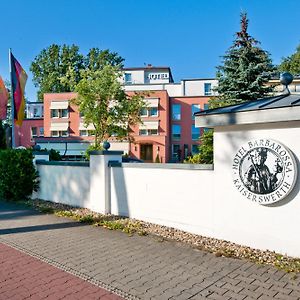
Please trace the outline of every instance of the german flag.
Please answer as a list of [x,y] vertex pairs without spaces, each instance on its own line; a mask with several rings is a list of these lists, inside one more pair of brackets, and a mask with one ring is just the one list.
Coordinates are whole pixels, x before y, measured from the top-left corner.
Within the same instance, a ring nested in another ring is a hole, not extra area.
[[28,77],[26,73],[20,64],[15,58],[11,52],[11,69],[12,87],[12,91],[14,107],[14,116],[15,124],[19,126],[21,126],[24,118],[25,104],[25,99],[24,95],[25,89],[25,85]]

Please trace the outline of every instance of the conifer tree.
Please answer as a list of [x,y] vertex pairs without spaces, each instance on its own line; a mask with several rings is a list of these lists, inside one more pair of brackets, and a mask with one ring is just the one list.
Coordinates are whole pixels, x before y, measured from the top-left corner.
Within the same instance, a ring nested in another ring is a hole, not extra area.
[[210,101],[211,108],[240,103],[245,101],[258,99],[266,96],[272,92],[273,88],[265,85],[270,79],[273,74],[275,69],[272,63],[269,53],[259,47],[259,42],[248,33],[248,19],[246,13],[241,13],[241,27],[240,31],[236,33],[236,37],[232,45],[227,51],[223,57],[223,65],[217,66],[217,78],[219,82],[218,86],[216,89],[219,95]]

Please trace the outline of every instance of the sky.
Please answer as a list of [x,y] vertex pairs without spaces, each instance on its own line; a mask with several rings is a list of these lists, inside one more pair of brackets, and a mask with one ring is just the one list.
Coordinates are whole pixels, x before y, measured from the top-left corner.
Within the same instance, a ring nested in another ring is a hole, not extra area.
[[216,66],[221,64],[222,56],[232,44],[235,34],[240,28],[240,12],[247,12],[249,20],[248,32],[261,43],[261,47],[269,52],[274,64],[279,64],[282,58],[293,54],[300,43],[300,38],[298,26],[300,19],[300,0],[135,0],[1,0],[1,14],[0,23],[2,30],[0,45],[0,74],[5,80],[9,80],[8,48],[11,48],[14,55],[28,74],[28,80],[26,86],[26,96],[29,101],[37,101],[36,94],[37,90],[34,86],[30,69],[31,63],[40,52],[52,44],[69,45],[76,44],[82,53],[86,55],[90,48],[97,47],[101,49],[109,49],[125,58],[125,67],[141,67],[148,63],[154,66],[167,66],[171,68],[174,80],[178,83],[181,79],[198,78],[215,78]]

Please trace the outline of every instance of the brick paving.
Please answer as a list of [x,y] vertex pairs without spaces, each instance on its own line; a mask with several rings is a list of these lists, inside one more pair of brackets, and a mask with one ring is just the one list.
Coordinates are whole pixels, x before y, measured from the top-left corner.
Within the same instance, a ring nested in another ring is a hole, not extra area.
[[125,299],[170,299],[174,300],[205,299],[300,299],[300,277],[294,278],[292,276],[271,266],[256,265],[245,260],[217,257],[213,254],[198,250],[181,243],[171,242],[152,237],[129,236],[123,233],[77,223],[69,219],[41,214],[34,211],[10,204],[0,202],[0,241],[36,258],[97,286],[119,295]]
[[121,298],[113,294],[86,281],[32,257],[10,247],[0,243],[0,299],[11,299],[15,300],[22,299],[62,299],[66,300],[77,299],[86,299],[121,300]]

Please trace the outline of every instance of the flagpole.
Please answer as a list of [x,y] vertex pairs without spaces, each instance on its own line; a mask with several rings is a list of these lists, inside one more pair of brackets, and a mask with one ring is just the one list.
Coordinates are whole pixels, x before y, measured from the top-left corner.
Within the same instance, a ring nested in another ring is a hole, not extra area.
[[14,104],[13,86],[12,72],[11,57],[11,48],[9,48],[9,69],[10,73],[11,87],[11,117],[12,127],[11,142],[11,146],[13,150],[15,147],[15,130],[14,113],[14,109],[15,111]]

